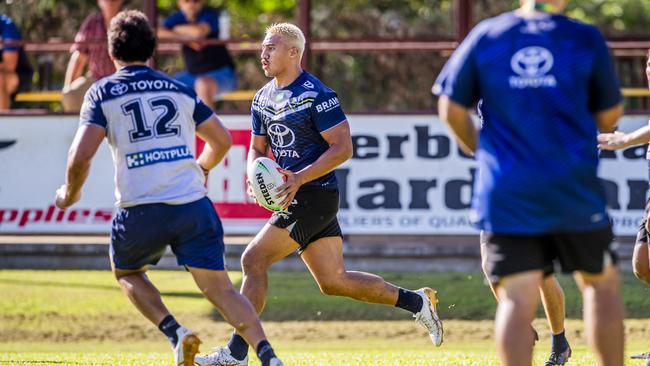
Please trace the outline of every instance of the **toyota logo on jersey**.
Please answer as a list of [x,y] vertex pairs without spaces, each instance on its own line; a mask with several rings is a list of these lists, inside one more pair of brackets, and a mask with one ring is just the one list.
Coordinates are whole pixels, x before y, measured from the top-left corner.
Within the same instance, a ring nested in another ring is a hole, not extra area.
[[285,148],[294,144],[295,138],[294,132],[286,126],[279,123],[269,125],[268,132],[270,136],[272,144],[274,148]]
[[128,90],[128,85],[127,85],[123,83],[118,83],[120,84],[116,84],[111,87],[110,92],[112,95],[119,96],[126,93]]
[[532,46],[524,48],[515,53],[511,60],[512,69],[518,74],[525,77],[538,77],[547,73],[553,67],[553,55],[545,48]]
[[511,69],[520,76],[511,76],[509,79],[510,87],[518,89],[548,87],[555,87],[558,83],[553,75],[546,75],[552,69],[554,61],[553,54],[545,48],[536,46],[532,46],[521,49],[514,54],[511,59]]

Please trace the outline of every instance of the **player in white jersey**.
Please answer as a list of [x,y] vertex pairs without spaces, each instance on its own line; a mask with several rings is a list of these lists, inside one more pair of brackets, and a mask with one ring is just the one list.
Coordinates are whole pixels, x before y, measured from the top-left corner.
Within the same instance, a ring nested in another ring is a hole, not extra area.
[[[192,366],[201,340],[177,322],[163,303],[159,292],[146,275],[147,266],[158,263],[169,244],[179,264],[186,267],[203,293],[220,311],[228,322],[256,349],[263,366],[281,366],[265,336],[259,320],[250,302],[233,288],[224,266],[223,228],[211,202],[206,196],[205,176],[224,156],[231,144],[230,134],[208,107],[189,89],[165,75],[148,68],[144,63],[152,56],[156,43],[155,35],[143,13],[136,11],[123,11],[112,19],[108,33],[109,51],[118,72],[95,83],[86,94],[80,115],[80,125],[69,152],[65,184],[56,193],[56,205],[64,210],[79,200],[81,189],[88,175],[91,160],[104,137],[108,139],[115,167],[117,211],[113,221],[110,250],[112,270],[124,292],[140,312],[168,337],[172,345],[175,365]],[[198,159],[194,158],[194,133],[207,143]]]

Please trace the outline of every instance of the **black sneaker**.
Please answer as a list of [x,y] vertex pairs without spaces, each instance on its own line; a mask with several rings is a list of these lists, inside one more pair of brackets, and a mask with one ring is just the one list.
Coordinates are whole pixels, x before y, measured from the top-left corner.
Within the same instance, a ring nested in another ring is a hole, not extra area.
[[551,356],[550,354],[548,361],[544,364],[546,366],[563,365],[568,362],[568,361],[571,356],[571,348],[569,347],[563,352],[551,352]]

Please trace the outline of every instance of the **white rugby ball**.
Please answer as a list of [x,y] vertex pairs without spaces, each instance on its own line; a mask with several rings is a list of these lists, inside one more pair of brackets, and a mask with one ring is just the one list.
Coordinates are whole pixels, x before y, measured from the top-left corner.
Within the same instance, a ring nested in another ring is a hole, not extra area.
[[259,204],[272,211],[282,211],[280,204],[283,197],[279,197],[276,193],[276,189],[285,183],[285,176],[280,171],[280,166],[273,160],[266,157],[259,157],[248,168],[247,175],[256,199]]

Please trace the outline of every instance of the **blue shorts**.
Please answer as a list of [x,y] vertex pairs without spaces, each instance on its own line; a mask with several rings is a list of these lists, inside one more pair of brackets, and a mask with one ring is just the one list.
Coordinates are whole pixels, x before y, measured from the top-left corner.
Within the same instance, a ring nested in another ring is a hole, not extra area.
[[118,208],[112,223],[110,250],[111,259],[116,269],[132,270],[142,268],[148,265],[156,265],[165,252],[167,245],[170,245],[179,265],[191,267],[215,270],[225,270],[224,255],[223,228],[220,220],[210,200],[205,197],[199,200],[189,203],[180,205],[170,205],[161,203],[140,205],[126,208]]
[[205,73],[196,75],[186,71],[180,72],[173,77],[186,85],[190,88],[194,89],[195,82],[198,77],[207,76],[215,80],[218,85],[218,94],[221,94],[235,90],[237,87],[238,78],[233,68],[226,66]]

